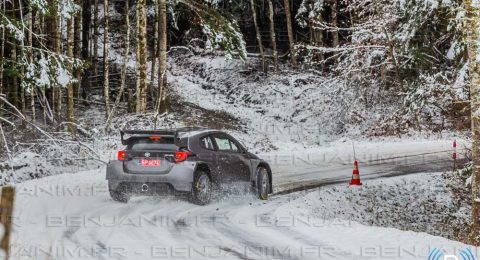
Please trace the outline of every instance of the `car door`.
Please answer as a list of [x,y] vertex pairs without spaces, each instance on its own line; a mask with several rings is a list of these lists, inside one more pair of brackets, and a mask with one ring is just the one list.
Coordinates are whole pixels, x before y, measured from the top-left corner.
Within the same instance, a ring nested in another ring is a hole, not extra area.
[[200,160],[207,163],[209,168],[212,172],[212,176],[215,182],[222,179],[222,173],[223,171],[219,165],[217,157],[218,157],[216,146],[211,135],[204,135],[199,138],[199,145],[201,149],[197,155]]
[[233,167],[235,168],[233,170],[237,180],[249,182],[250,180],[250,164],[251,166],[250,159],[246,156],[246,152],[239,142],[232,137],[228,135],[227,136],[228,140],[229,139],[232,151],[232,155],[236,159],[232,160],[234,163]]
[[215,143],[217,158],[217,164],[221,173],[222,177],[222,181],[228,182],[237,181],[249,181],[249,173],[248,166],[245,162],[241,157],[243,152],[237,142],[236,142],[230,137],[224,134],[216,134],[212,136]]

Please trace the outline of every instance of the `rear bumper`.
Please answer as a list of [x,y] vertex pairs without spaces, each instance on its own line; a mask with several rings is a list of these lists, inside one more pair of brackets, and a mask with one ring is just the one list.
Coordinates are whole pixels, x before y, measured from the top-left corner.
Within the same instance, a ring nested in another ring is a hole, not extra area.
[[169,184],[177,191],[186,192],[190,192],[194,178],[194,173],[197,163],[188,161],[174,165],[170,172],[166,174],[131,174],[123,172],[123,165],[121,161],[110,161],[107,166],[106,173],[106,178],[109,182],[109,186],[114,189],[123,183],[162,183]]

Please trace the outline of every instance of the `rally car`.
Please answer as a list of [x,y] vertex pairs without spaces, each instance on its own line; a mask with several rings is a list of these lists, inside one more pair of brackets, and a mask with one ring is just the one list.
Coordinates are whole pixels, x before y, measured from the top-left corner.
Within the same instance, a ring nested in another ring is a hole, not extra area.
[[179,193],[188,195],[192,202],[201,205],[208,204],[212,197],[212,192],[239,183],[245,183],[255,192],[260,199],[267,200],[269,195],[272,191],[272,172],[268,163],[248,151],[237,140],[227,133],[218,130],[198,128],[179,128],[147,131],[127,130],[121,131],[121,140],[125,148],[117,152],[117,159],[109,162],[106,171],[106,177],[110,194],[113,200],[126,203],[133,194],[155,195],[169,193]]

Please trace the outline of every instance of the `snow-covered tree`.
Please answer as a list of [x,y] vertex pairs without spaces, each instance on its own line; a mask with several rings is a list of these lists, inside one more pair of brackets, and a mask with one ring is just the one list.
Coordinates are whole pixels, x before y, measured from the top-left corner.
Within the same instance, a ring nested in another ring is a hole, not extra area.
[[187,6],[200,18],[202,30],[207,38],[207,46],[212,48],[221,47],[225,52],[227,58],[238,57],[242,59],[246,59],[247,55],[245,42],[237,22],[231,14],[225,12],[221,12],[216,6],[222,1],[210,0],[197,1],[193,0],[176,0],[176,2]]
[[468,83],[470,88],[471,101],[472,137],[472,169],[473,173],[472,180],[472,221],[470,237],[471,243],[476,246],[480,246],[480,43],[480,4],[478,1],[470,0],[464,0],[466,10],[465,15],[467,26],[467,39],[469,67],[469,79]]

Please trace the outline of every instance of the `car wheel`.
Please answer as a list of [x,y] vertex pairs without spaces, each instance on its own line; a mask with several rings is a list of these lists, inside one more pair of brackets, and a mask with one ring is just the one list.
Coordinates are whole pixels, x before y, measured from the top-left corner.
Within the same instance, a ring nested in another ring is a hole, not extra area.
[[195,174],[195,178],[193,183],[192,194],[192,199],[193,203],[200,205],[205,205],[209,203],[211,199],[212,191],[212,183],[210,178],[206,172],[202,171],[197,171]]
[[262,167],[258,167],[257,170],[257,183],[256,188],[258,197],[262,200],[267,200],[270,189],[270,182],[268,172],[266,168]]
[[125,186],[121,185],[116,189],[113,189],[109,184],[109,191],[111,198],[115,201],[119,202],[126,203],[129,201],[130,197],[128,193],[126,191]]

